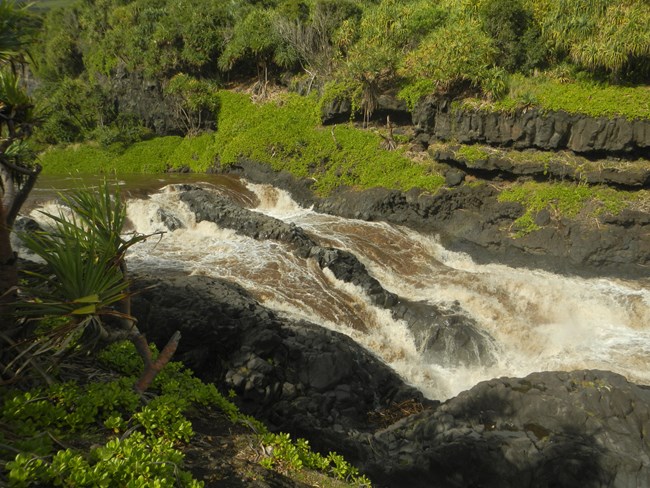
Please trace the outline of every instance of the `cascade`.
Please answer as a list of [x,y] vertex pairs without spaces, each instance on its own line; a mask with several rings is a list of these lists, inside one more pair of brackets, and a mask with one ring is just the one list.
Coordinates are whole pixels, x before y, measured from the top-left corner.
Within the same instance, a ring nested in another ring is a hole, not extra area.
[[[624,374],[629,380],[650,384],[647,358],[650,354],[650,291],[647,282],[562,276],[538,270],[518,269],[496,264],[478,265],[467,255],[446,250],[434,236],[381,222],[367,222],[324,215],[299,206],[287,193],[268,185],[258,185],[221,177],[203,187],[224,194],[240,205],[301,227],[316,243],[352,252],[385,289],[407,299],[435,304],[444,309],[461,310],[479,324],[483,331],[494,339],[498,361],[491,365],[452,366],[423,353],[406,324],[371,303],[360,288],[337,279],[328,269],[320,269],[315,260],[298,257],[282,242],[244,237],[207,221],[199,222],[179,198],[179,186],[169,185],[156,192],[133,192],[128,204],[129,229],[142,233],[165,232],[131,249],[127,258],[132,269],[172,268],[236,281],[270,309],[291,317],[304,319],[346,334],[377,355],[430,398],[445,400],[485,379],[501,376],[521,376],[541,370],[604,369]],[[32,210],[32,217],[43,220],[41,214]]]

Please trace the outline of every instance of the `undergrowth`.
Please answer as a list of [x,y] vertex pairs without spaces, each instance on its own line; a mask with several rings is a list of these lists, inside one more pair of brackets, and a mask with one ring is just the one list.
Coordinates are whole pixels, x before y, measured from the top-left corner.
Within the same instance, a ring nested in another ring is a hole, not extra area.
[[509,81],[509,93],[501,99],[493,102],[471,98],[465,99],[461,105],[470,108],[478,108],[494,111],[511,111],[524,108],[538,108],[545,111],[563,111],[573,114],[580,114],[595,117],[624,117],[630,119],[650,119],[650,86],[620,86],[590,81],[556,79],[550,76],[526,77],[522,75],[511,75]]
[[9,485],[19,487],[44,484],[60,486],[91,487],[125,486],[136,487],[201,487],[203,483],[193,478],[190,472],[183,469],[183,445],[190,443],[194,434],[191,423],[185,415],[189,410],[200,406],[218,408],[233,422],[251,428],[262,446],[273,447],[264,451],[272,453],[261,460],[261,465],[273,469],[280,468],[284,471],[316,470],[355,486],[370,486],[370,482],[338,454],[331,452],[326,456],[313,452],[305,439],[292,440],[289,435],[272,433],[259,421],[243,414],[211,384],[203,383],[179,362],[169,363],[155,379],[152,388],[156,395],[146,402],[130,388],[143,365],[130,342],[113,344],[98,356],[101,363],[125,376],[83,384],[76,382],[57,383],[46,388],[35,388],[29,391],[5,390],[0,412],[0,462]]
[[639,192],[619,191],[608,187],[594,186],[564,182],[549,183],[533,182],[527,182],[513,185],[503,190],[498,197],[499,201],[507,201],[518,202],[524,206],[526,212],[514,222],[515,237],[520,237],[541,228],[535,222],[536,214],[546,208],[553,214],[569,218],[574,218],[578,216],[585,218],[595,218],[603,214],[618,214],[631,203],[639,198]]

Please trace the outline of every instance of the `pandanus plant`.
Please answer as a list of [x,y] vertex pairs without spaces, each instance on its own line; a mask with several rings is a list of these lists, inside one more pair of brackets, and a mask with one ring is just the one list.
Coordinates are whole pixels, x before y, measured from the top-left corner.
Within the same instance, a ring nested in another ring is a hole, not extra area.
[[25,246],[45,261],[47,270],[43,273],[29,272],[36,284],[23,289],[24,298],[17,307],[17,313],[24,318],[61,317],[68,318],[46,332],[41,332],[23,351],[23,356],[32,357],[51,351],[60,354],[72,347],[87,348],[127,339],[133,343],[144,362],[144,372],[135,385],[137,392],[145,391],[163,366],[168,362],[176,349],[180,338],[179,331],[173,335],[156,360],[153,360],[148,342],[137,326],[137,321],[131,314],[130,302],[132,294],[128,277],[125,256],[130,247],[152,236],[139,234],[123,235],[126,218],[126,206],[118,195],[113,195],[108,184],[104,184],[98,191],[76,190],[61,197],[63,208],[58,215],[43,212],[53,223],[49,230],[20,234]]

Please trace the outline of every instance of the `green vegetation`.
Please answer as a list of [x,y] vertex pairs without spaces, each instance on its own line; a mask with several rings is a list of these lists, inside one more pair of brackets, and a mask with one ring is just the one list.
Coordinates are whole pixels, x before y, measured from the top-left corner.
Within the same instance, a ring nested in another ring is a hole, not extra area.
[[478,161],[487,159],[491,153],[489,149],[476,145],[461,145],[455,152],[456,156],[460,159],[470,162]]
[[388,151],[381,149],[381,137],[377,134],[361,130],[348,125],[325,128],[319,127],[317,99],[287,95],[257,106],[246,95],[223,91],[218,94],[219,106],[218,131],[194,137],[165,137],[133,144],[125,150],[113,150],[95,145],[74,145],[64,149],[52,149],[42,154],[41,161],[49,174],[65,174],[75,171],[115,174],[158,172],[186,167],[196,172],[204,172],[218,164],[225,165],[235,164],[243,157],[267,163],[277,170],[286,170],[299,177],[315,178],[314,188],[324,195],[342,184],[363,188],[378,186],[400,189],[418,187],[434,191],[444,183],[443,177],[424,166],[413,162],[400,151]]
[[474,98],[474,103],[493,110],[530,106],[596,115],[621,115],[632,118],[648,117],[647,82],[650,76],[650,10],[645,0],[462,0],[446,0],[437,4],[424,0],[266,0],[240,0],[232,2],[157,0],[96,0],[49,11],[43,21],[41,42],[35,50],[36,73],[45,83],[37,98],[47,120],[37,136],[46,143],[73,142],[90,139],[109,145],[114,142],[130,143],[146,137],[154,126],[146,105],[130,99],[122,79],[159,94],[155,109],[165,118],[175,117],[184,133],[194,133],[213,124],[219,108],[209,94],[234,80],[256,80],[255,93],[264,99],[271,84],[282,79],[308,93],[316,91],[328,100],[345,97],[366,121],[377,107],[378,96],[388,89],[400,89],[400,95],[412,107],[421,97],[435,93],[460,98]]
[[[317,470],[344,481],[350,486],[369,487],[370,482],[340,456],[332,452],[325,456],[313,452],[304,438],[294,441],[286,434],[272,434],[258,421],[243,414],[211,384],[203,383],[179,363],[168,363],[154,381],[151,389],[156,395],[145,403],[129,386],[142,371],[142,362],[131,343],[122,342],[113,344],[99,354],[99,365],[95,365],[95,375],[105,379],[92,382],[70,381],[28,391],[15,390],[6,392],[0,412],[0,461],[5,467],[8,481],[14,486],[26,486],[37,483],[70,486],[198,487],[204,485],[183,468],[184,458],[183,449],[192,439],[194,432],[187,414],[206,408],[216,408],[232,422],[251,428],[251,435],[262,446],[274,446],[272,454],[263,458],[262,465],[281,468],[285,471]],[[61,443],[72,447],[60,449]],[[5,443],[11,439],[11,450]],[[117,373],[127,376],[116,378]]]
[[177,136],[168,136],[135,143],[125,148],[120,145],[105,147],[94,143],[76,144],[63,147],[51,148],[39,155],[40,160],[44,167],[45,174],[107,174],[160,173],[166,170],[172,154],[178,149],[184,139]]
[[535,222],[535,218],[538,212],[547,208],[552,214],[570,218],[580,216],[584,218],[594,218],[604,213],[616,214],[636,200],[640,198],[640,193],[619,191],[605,187],[593,187],[582,184],[566,183],[547,183],[528,182],[520,184],[515,184],[503,190],[498,197],[500,201],[512,201],[521,203],[525,209],[525,214],[514,222],[515,237],[520,237],[540,228]]
[[495,102],[488,102],[475,98],[468,98],[462,103],[466,107],[500,111],[498,110],[511,111],[518,108],[537,107],[543,110],[554,111],[562,110],[570,113],[581,114],[597,117],[602,116],[610,117],[621,116],[631,119],[650,119],[650,86],[621,86],[591,81],[582,81],[574,80],[570,83],[558,78],[558,74],[550,73],[546,76],[530,77],[516,75],[510,76],[510,90],[507,96]]
[[13,381],[20,381],[23,369],[31,367],[43,375],[43,369],[32,362],[41,355],[52,366],[52,358],[75,349],[90,350],[116,341],[128,339],[138,348],[145,365],[145,371],[134,387],[140,394],[146,390],[156,375],[171,357],[176,349],[180,336],[178,332],[173,335],[157,361],[152,360],[145,337],[139,331],[136,320],[130,313],[130,286],[125,258],[128,249],[152,236],[137,234],[122,237],[126,217],[126,206],[117,192],[105,184],[97,190],[76,190],[60,197],[67,211],[61,210],[58,215],[44,213],[52,222],[48,230],[22,233],[20,237],[27,248],[45,262],[45,273],[29,272],[34,283],[21,286],[22,292],[13,312],[14,317],[37,319],[46,318],[50,326],[30,334],[30,327],[22,327],[18,342],[2,336],[7,346],[5,355],[11,357],[11,366],[4,367],[3,374]]
[[287,95],[274,102],[270,102],[259,106],[252,103],[246,96],[229,92],[222,92],[218,125],[219,129],[215,135],[215,149],[221,165],[235,164],[239,158],[248,158],[270,164],[275,170],[286,170],[300,177],[311,177],[315,179],[314,187],[318,192],[326,194],[342,184],[362,188],[378,186],[402,189],[417,187],[434,190],[443,184],[443,178],[437,174],[430,174],[426,167],[415,164],[399,151],[385,151],[380,149],[381,138],[375,134],[346,125],[327,128],[318,127],[317,101],[313,98],[307,99],[294,95]]

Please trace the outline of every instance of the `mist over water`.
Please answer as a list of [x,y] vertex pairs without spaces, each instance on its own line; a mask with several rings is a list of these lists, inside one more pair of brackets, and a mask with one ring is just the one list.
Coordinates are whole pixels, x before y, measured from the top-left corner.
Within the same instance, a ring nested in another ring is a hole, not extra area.
[[[232,182],[225,184],[215,183],[207,188],[226,193],[238,203],[303,228],[319,244],[347,250],[355,254],[387,290],[410,300],[425,301],[444,307],[458,306],[495,339],[497,363],[489,367],[446,367],[426,361],[420,353],[405,323],[392,319],[390,312],[373,306],[359,288],[337,280],[329,270],[321,270],[314,260],[297,258],[286,245],[273,241],[256,241],[205,221],[197,223],[172,186],[146,197],[129,199],[128,216],[134,230],[144,233],[165,231],[163,238],[153,237],[129,251],[129,265],[134,269],[177,268],[193,273],[228,279],[239,283],[263,304],[288,317],[303,318],[348,335],[392,366],[405,380],[421,389],[430,398],[447,399],[485,379],[501,376],[521,376],[541,370],[604,369],[624,374],[630,380],[650,385],[650,299],[649,282],[567,277],[536,270],[517,269],[495,264],[477,265],[466,255],[445,250],[435,237],[385,223],[360,221],[319,214],[296,204],[287,193],[269,186]],[[172,231],[168,229],[170,218],[183,226]]]

